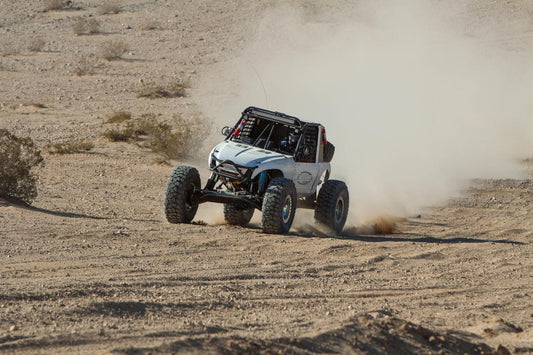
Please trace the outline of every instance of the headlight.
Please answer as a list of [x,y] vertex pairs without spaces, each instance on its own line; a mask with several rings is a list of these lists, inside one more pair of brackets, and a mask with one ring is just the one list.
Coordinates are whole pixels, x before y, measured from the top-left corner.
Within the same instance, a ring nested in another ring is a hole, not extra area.
[[209,159],[209,166],[211,169],[215,167],[217,163],[217,161],[214,155],[215,154],[211,154],[210,158]]

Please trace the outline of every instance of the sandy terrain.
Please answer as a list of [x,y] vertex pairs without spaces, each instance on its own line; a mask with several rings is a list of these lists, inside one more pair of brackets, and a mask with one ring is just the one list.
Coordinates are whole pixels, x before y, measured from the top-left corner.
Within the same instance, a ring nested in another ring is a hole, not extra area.
[[[58,155],[45,154],[45,166],[39,169],[39,195],[31,208],[0,200],[0,352],[43,353],[159,353],[178,352],[353,353],[489,353],[501,346],[498,352],[533,353],[533,182],[529,180],[476,180],[461,197],[405,220],[393,234],[375,235],[353,227],[340,236],[322,235],[303,222],[303,216],[289,235],[265,235],[254,222],[248,228],[230,227],[212,216],[220,212],[202,205],[195,225],[170,225],[163,215],[163,201],[167,178],[175,165],[182,163],[198,165],[205,178],[204,151],[186,161],[163,165],[155,163],[156,154],[130,143],[109,143],[102,135],[107,115],[124,109],[137,115],[152,113],[171,123],[174,112],[186,117],[204,116],[197,100],[196,76],[237,55],[247,44],[253,24],[274,1],[123,1],[120,14],[97,15],[101,1],[74,1],[70,10],[43,12],[44,3],[3,0],[0,9],[0,42],[3,52],[0,63],[0,126],[18,135],[32,137],[40,147],[73,137],[93,140],[96,148],[84,154]],[[533,26],[523,1],[510,4],[470,1],[459,7],[463,29],[473,36],[495,30],[499,42],[518,50],[533,37]],[[111,38],[125,40],[130,48],[120,61],[100,61],[94,75],[76,76],[73,71],[80,56],[98,52],[100,45]],[[192,86],[185,98],[137,99],[137,91],[146,81],[165,82],[188,79]],[[101,21],[102,34],[75,36],[71,28],[76,16],[92,15]],[[311,15],[334,6],[315,1],[300,1]],[[46,43],[41,53],[26,50],[31,37],[42,36]],[[152,21],[157,21],[158,29],[142,30]],[[498,32],[492,25],[504,21]],[[532,171],[531,161],[523,167]]]

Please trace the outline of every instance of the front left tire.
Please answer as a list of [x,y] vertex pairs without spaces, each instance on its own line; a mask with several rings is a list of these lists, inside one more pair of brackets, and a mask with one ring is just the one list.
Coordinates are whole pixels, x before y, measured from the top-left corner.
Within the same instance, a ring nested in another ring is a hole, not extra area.
[[165,213],[167,221],[171,223],[190,223],[196,214],[198,207],[198,203],[194,197],[194,193],[195,189],[199,189],[201,184],[199,172],[196,168],[188,166],[178,166],[173,172],[170,177],[167,186],[165,201]]

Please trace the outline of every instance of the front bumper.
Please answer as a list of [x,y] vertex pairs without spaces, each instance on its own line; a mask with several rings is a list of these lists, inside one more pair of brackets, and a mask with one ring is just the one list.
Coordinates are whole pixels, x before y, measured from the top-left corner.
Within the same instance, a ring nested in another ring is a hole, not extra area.
[[224,191],[212,190],[206,189],[201,190],[195,190],[194,197],[198,203],[210,202],[221,203],[238,203],[242,204],[261,210],[262,208],[262,202],[255,196],[243,193],[235,193]]

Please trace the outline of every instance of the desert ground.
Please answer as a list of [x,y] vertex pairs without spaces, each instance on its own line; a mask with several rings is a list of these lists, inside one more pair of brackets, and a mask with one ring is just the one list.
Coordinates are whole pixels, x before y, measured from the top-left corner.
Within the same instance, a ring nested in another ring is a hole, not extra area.
[[[209,120],[198,101],[205,98],[197,77],[236,57],[248,44],[255,24],[277,1],[191,1],[126,0],[119,3],[119,13],[102,13],[103,1],[74,1],[63,9],[45,11],[47,1],[0,1],[0,126],[18,135],[31,137],[43,151],[45,165],[39,168],[38,196],[31,206],[0,199],[0,353],[107,353],[130,354],[157,353],[499,353],[533,353],[533,160],[524,161],[525,179],[477,179],[458,197],[402,219],[390,234],[375,234],[372,229],[350,226],[340,236],[320,232],[303,216],[287,236],[262,234],[257,215],[247,228],[226,225],[217,209],[203,204],[193,225],[174,225],[167,222],[162,208],[168,176],[177,164],[196,165],[204,178],[208,173],[205,162],[209,145],[185,158],[162,164],[157,154],[138,144],[108,141],[101,133],[110,127],[106,119],[115,112],[127,111],[138,117],[148,113],[172,125],[174,115]],[[530,1],[490,2],[470,0],[456,6],[457,21],[472,36],[490,31],[495,44],[518,51],[533,40]],[[146,83],[170,84],[174,81],[189,83],[185,97],[148,98],[137,95]],[[68,154],[47,154],[46,145],[80,138],[95,143],[90,151]],[[312,22],[321,13],[352,5],[347,0],[332,4],[299,0]],[[128,47],[118,60],[107,61],[98,57],[104,42],[121,39]],[[99,20],[99,33],[75,35],[72,27],[79,16]],[[45,42],[36,51],[28,48],[35,37]],[[90,61],[89,69],[78,76],[83,57]]]

